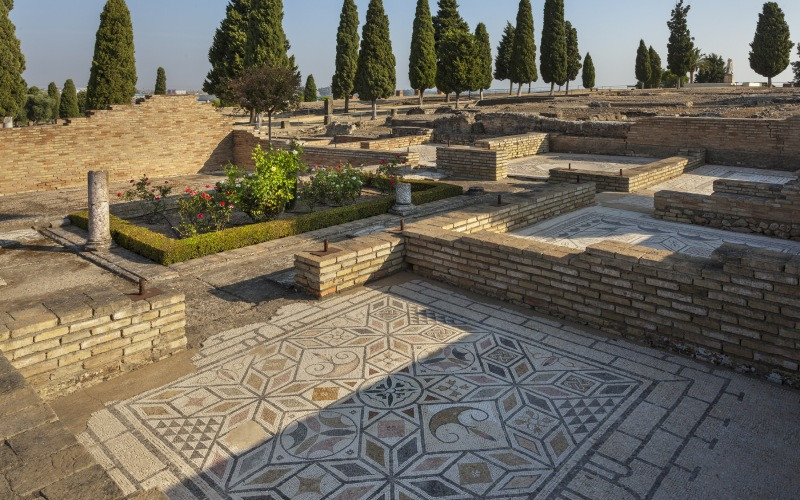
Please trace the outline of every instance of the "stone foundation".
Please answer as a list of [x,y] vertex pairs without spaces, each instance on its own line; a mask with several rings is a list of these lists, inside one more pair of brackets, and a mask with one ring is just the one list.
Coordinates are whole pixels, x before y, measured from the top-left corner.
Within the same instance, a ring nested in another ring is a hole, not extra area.
[[458,178],[496,181],[504,179],[508,176],[508,165],[509,157],[507,151],[482,149],[466,146],[437,147],[437,168],[443,170],[453,177]]

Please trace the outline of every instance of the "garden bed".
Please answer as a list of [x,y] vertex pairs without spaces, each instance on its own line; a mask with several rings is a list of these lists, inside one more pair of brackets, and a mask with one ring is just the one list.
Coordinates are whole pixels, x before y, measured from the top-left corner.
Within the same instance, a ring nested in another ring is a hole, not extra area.
[[[120,246],[163,265],[168,265],[218,253],[346,223],[387,213],[396,201],[393,195],[357,202],[353,204],[266,222],[249,224],[181,239],[175,239],[115,216],[111,216],[111,232],[113,240]],[[459,186],[438,182],[407,180],[412,186],[412,199],[415,206],[463,194],[463,189]],[[88,226],[88,212],[83,211],[68,216],[73,224],[85,230]]]

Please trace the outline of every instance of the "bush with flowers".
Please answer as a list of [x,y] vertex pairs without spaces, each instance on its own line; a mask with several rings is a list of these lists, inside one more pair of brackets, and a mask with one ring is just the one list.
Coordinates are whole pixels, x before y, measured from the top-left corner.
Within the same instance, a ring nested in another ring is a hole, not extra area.
[[323,167],[317,166],[310,169],[311,176],[309,181],[301,183],[298,190],[300,199],[304,201],[313,212],[317,205],[343,205],[352,203],[359,198],[363,186],[363,182],[360,171],[348,163],[334,167]]
[[395,188],[397,183],[403,181],[399,173],[400,166],[406,164],[408,160],[402,159],[398,156],[392,157],[394,158],[381,160],[380,164],[374,175],[370,179],[370,184],[384,193],[392,192]]
[[131,188],[124,192],[118,192],[116,197],[129,201],[141,201],[146,202],[148,208],[145,214],[145,219],[148,224],[154,224],[164,213],[166,209],[165,198],[171,194],[173,188],[169,185],[169,181],[164,181],[163,185],[151,186],[152,182],[145,174],[139,181],[132,179],[130,180]]
[[[176,229],[181,235],[186,238],[202,234],[223,230],[229,223],[235,206],[226,199],[225,195],[216,190],[211,193],[197,189],[187,188],[183,196],[177,201],[180,224]],[[207,190],[212,186],[206,185]]]

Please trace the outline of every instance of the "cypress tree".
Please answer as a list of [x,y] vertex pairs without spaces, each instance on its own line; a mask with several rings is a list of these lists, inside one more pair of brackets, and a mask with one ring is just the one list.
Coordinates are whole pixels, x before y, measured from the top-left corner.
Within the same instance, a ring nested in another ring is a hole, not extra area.
[[288,53],[290,46],[282,26],[284,14],[282,0],[252,0],[248,21],[244,63],[247,68],[259,67],[269,65],[285,66],[290,64]]
[[567,36],[567,70],[566,93],[568,96],[569,92],[569,83],[577,78],[580,70],[582,66],[579,48],[577,29],[573,27],[569,21],[564,23]]
[[[796,85],[800,86],[800,61],[793,63],[792,64],[792,65],[795,77],[795,82],[794,80],[795,85]],[[798,55],[799,57],[800,55],[800,42],[797,47]]]
[[82,90],[77,93],[77,100],[79,112],[81,116],[85,115],[87,112],[87,90]]
[[551,83],[551,94],[552,96],[555,84],[560,84],[566,81],[567,73],[567,45],[564,14],[564,0],[545,0],[542,38],[541,45],[540,65],[544,83]]
[[511,64],[512,81],[519,84],[517,95],[520,95],[522,83],[529,82],[534,82],[538,80],[538,73],[536,65],[536,48],[534,36],[534,25],[530,0],[520,0],[514,33],[514,39],[512,51]]
[[359,38],[358,30],[359,20],[357,8],[353,0],[344,0],[337,35],[337,41],[335,71],[332,81],[332,94],[335,99],[345,99],[345,113],[349,113],[350,98],[353,92],[358,60]]
[[413,27],[411,45],[411,51],[409,63],[409,79],[412,87],[419,92],[419,104],[423,104],[425,90],[432,88],[436,85],[437,63],[435,44],[435,33],[428,0],[418,0]]
[[[451,62],[443,61],[445,55],[440,49],[441,42],[445,35],[450,31],[458,31],[464,34],[471,34],[468,25],[459,14],[458,10],[459,6],[456,0],[439,0],[438,4],[439,8],[437,15],[432,20],[433,25],[437,59],[436,86],[441,92],[443,88],[448,87],[449,83],[448,77],[441,74],[442,66]],[[446,101],[449,102],[449,92],[445,91],[446,95]]]
[[74,118],[80,116],[76,88],[72,79],[68,79],[65,83],[61,95],[59,110],[59,117],[63,119]]
[[645,84],[652,78],[649,52],[644,40],[640,40],[640,43],[637,52],[635,68],[635,74],[637,81],[637,86],[640,88],[644,88]]
[[167,90],[167,86],[166,75],[165,71],[163,67],[159,67],[157,70],[157,76],[154,91],[154,95],[165,95]]
[[679,0],[672,12],[671,19],[667,23],[670,33],[668,44],[667,67],[674,74],[678,76],[677,83],[677,88],[681,88],[681,80],[688,72],[690,68],[690,60],[691,52],[694,47],[693,39],[688,28],[687,17],[691,6],[683,6],[683,0]]
[[207,76],[203,86],[203,90],[220,98],[223,103],[228,104],[232,102],[232,98],[227,88],[228,82],[238,77],[243,73],[249,13],[251,5],[251,0],[231,0],[226,9],[226,16],[215,33],[208,57],[212,67]]
[[313,74],[309,74],[307,78],[303,95],[303,100],[306,102],[317,102],[317,89],[314,78]]
[[490,88],[493,80],[492,69],[492,63],[491,44],[489,34],[485,23],[478,23],[475,33],[475,45],[476,61],[474,74],[475,78],[475,83],[474,88],[480,91],[480,99],[483,99],[484,90]]
[[763,6],[763,10],[759,17],[756,30],[749,57],[750,66],[758,74],[768,78],[768,86],[772,87],[772,78],[784,71],[789,65],[793,44],[790,39],[789,29],[783,12],[776,2],[766,2]]
[[647,88],[657,88],[660,86],[663,74],[662,62],[660,56],[651,45],[648,51],[648,55],[650,63],[651,73],[650,71],[651,76],[647,83]]
[[495,61],[494,79],[503,80],[509,79],[510,83],[510,87],[509,96],[513,93],[512,55],[515,30],[514,26],[508,21],[497,49],[497,55]]
[[129,9],[124,0],[108,0],[100,17],[100,24],[97,32],[94,54],[87,91],[87,106],[91,109],[102,109],[114,104],[129,104],[136,93],[137,76],[135,64],[133,31]]
[[2,4],[5,6],[6,10],[10,12],[13,8],[13,0],[2,0],[1,2],[0,0],[0,4]]
[[595,86],[595,68],[590,53],[587,53],[584,60],[583,64],[582,81],[583,87],[592,90]]
[[3,121],[3,127],[13,127],[13,119],[19,115],[26,101],[27,87],[22,75],[25,69],[25,59],[21,51],[20,42],[15,33],[15,27],[9,17],[9,12],[14,3],[9,0],[4,0],[5,3],[0,3],[0,117]]
[[438,68],[439,76],[439,89],[449,94],[451,92],[456,94],[456,110],[459,106],[460,93],[470,90],[476,80],[475,76],[476,46],[475,38],[471,33],[458,30],[447,30],[440,42],[441,61]]
[[355,89],[361,100],[367,100],[372,102],[372,116],[373,120],[377,119],[377,99],[389,98],[394,92],[396,87],[396,75],[395,71],[396,61],[393,53],[389,29],[389,20],[386,14],[381,0],[370,0],[362,33],[361,46],[358,61],[358,67],[355,82]]
[[48,86],[47,94],[52,101],[51,112],[51,119],[55,120],[59,117],[60,101],[61,96],[57,86],[55,82],[51,82]]

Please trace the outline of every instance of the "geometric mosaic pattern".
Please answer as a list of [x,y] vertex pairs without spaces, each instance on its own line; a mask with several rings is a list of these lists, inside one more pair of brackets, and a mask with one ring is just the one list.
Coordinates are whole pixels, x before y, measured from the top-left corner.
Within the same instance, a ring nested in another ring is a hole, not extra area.
[[512,332],[470,319],[450,310],[387,293],[372,294],[332,315],[305,322],[302,318],[240,329],[211,338],[197,359],[198,371],[175,382],[113,406],[95,417],[84,439],[103,455],[117,455],[116,478],[121,485],[145,486],[141,467],[115,450],[107,421],[128,432],[181,483],[166,491],[173,497],[218,498],[526,498],[533,493],[547,497],[652,382],[641,376],[540,343],[541,332]]
[[722,230],[659,220],[647,214],[605,207],[587,207],[512,233],[515,235],[557,245],[580,249],[607,240],[617,241],[701,257],[710,257],[712,253],[724,243],[731,243],[758,248],[764,248],[779,252],[800,255],[800,242],[785,241],[763,236],[736,233]]

